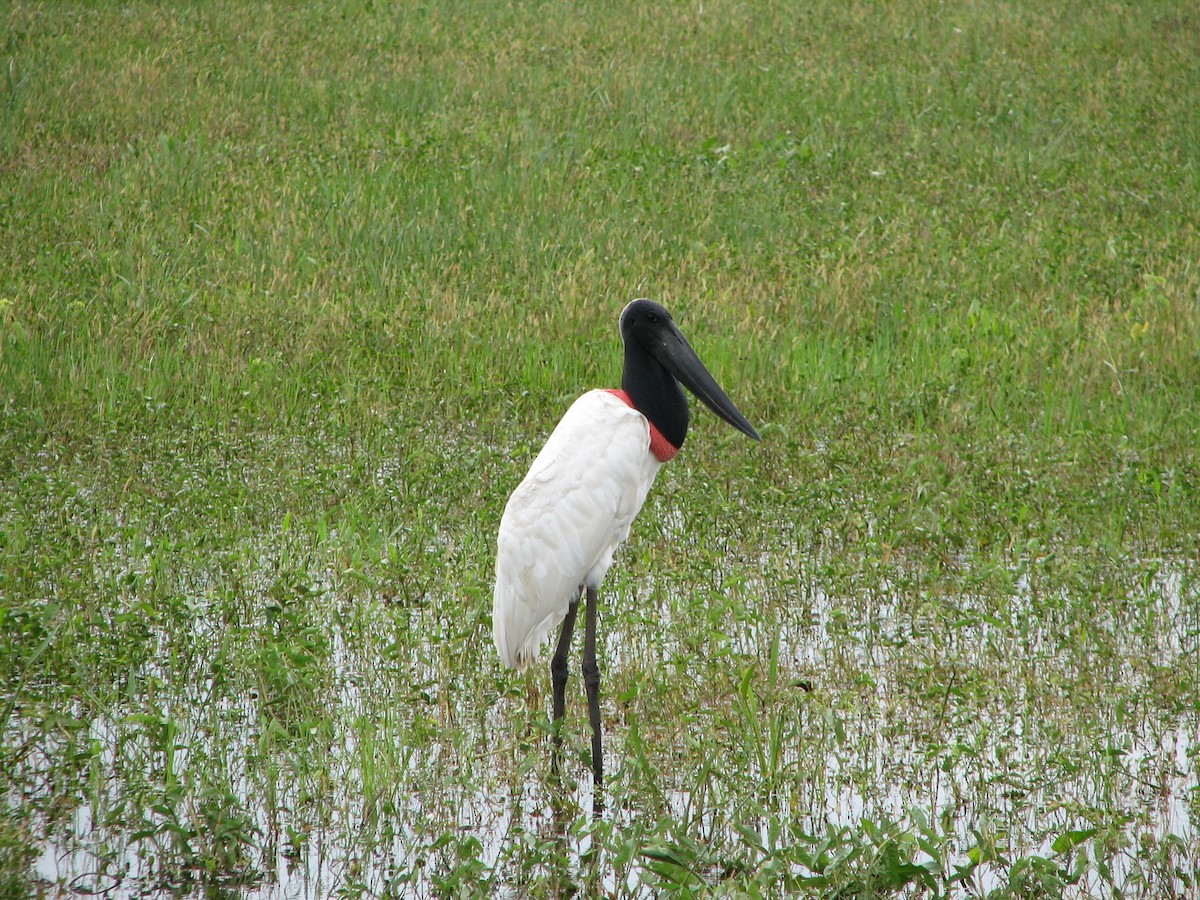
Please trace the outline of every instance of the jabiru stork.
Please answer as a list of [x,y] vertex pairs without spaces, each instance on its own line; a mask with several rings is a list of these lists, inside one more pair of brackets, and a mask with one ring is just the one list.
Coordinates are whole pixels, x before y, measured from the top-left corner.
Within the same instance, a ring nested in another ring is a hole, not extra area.
[[596,660],[597,594],[618,546],[624,541],[661,466],[682,448],[689,426],[689,408],[682,384],[730,426],[758,441],[759,434],[715,381],[663,306],[646,299],[633,300],[622,312],[619,325],[625,349],[621,390],[592,390],[579,397],[564,415],[508,501],[500,524],[495,572],[493,636],[502,663],[523,672],[556,626],[562,625],[551,665],[555,754],[554,767],[557,772],[568,669],[568,657],[579,601],[586,589],[587,601],[582,671],[588,701],[594,782],[593,807],[595,816],[602,814],[603,763],[599,698],[600,673]]

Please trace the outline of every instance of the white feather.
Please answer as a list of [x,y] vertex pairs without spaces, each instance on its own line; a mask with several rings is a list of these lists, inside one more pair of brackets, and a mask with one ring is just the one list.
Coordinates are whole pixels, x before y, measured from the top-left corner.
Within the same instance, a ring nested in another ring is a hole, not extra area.
[[558,424],[506,506],[499,530],[493,612],[493,635],[502,662],[523,672],[551,632],[560,624],[583,585],[598,589],[611,565],[614,552],[626,538],[661,465],[650,451],[650,426],[645,417],[608,391],[593,390],[577,399]]

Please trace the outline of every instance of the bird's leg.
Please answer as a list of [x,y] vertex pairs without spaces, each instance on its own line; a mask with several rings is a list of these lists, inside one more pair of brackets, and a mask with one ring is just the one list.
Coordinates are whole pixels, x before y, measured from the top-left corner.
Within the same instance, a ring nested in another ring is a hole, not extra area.
[[590,727],[592,732],[592,749],[594,782],[593,789],[593,818],[600,818],[603,811],[603,764],[600,707],[600,672],[596,659],[597,601],[597,590],[589,586],[587,590],[587,606],[585,620],[585,640],[582,670],[588,702]]
[[569,651],[578,608],[579,595],[570,604],[562,624],[558,644],[551,663],[552,687],[552,717],[554,753],[552,759],[552,770],[557,776],[562,742],[561,731],[563,718],[565,714],[565,691],[569,670]]

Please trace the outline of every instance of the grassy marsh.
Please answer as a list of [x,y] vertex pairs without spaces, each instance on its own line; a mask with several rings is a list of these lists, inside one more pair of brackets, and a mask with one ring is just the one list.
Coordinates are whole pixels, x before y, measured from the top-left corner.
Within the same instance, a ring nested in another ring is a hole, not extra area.
[[[589,896],[1194,896],[1200,847],[1200,583],[1198,579],[1200,383],[1200,18],[1189,4],[714,3],[202,5],[13,3],[0,17],[0,711],[0,896],[57,896],[72,891],[271,896]],[[566,725],[578,784],[551,815],[544,668],[529,683],[499,669],[489,636],[491,554],[502,505],[558,416],[581,390],[619,380],[618,310],[639,294],[665,302],[765,441],[750,447],[701,412],[684,453],[664,470],[607,585],[601,619],[611,817],[591,824],[581,685],[573,679]]]

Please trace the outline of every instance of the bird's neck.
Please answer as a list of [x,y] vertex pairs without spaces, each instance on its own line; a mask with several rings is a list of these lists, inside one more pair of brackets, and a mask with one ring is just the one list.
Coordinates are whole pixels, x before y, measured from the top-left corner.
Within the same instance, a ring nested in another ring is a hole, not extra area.
[[[649,450],[659,462],[664,463],[673,458],[677,453],[679,448],[671,444],[652,421],[647,420],[650,428],[650,441]],[[612,389],[608,391],[631,408],[636,410],[637,408],[625,390],[621,389]]]
[[689,413],[687,401],[681,385],[659,362],[639,348],[627,345],[622,380],[622,392],[626,395],[628,403],[644,415],[672,449],[671,456],[683,446],[689,425]]

